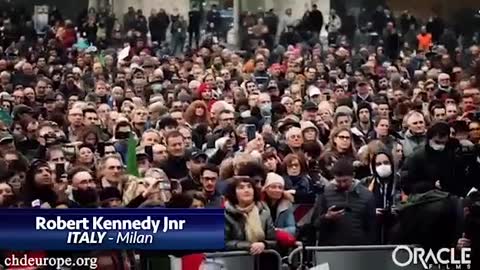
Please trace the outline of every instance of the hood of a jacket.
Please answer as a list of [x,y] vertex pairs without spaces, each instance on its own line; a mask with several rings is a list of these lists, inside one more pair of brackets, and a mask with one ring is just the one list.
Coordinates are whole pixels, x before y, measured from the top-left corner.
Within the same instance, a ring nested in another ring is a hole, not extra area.
[[395,173],[397,173],[393,170],[395,169],[393,157],[387,151],[383,150],[379,150],[378,152],[373,155],[371,160],[370,161],[370,168],[373,176],[378,179],[381,179],[378,174],[376,170],[376,163],[375,165],[376,157],[380,154],[385,154],[388,158],[392,167],[392,173],[389,179],[394,177]]
[[427,204],[435,202],[444,200],[449,197],[449,193],[437,190],[432,190],[425,193],[411,195],[409,196],[407,201],[401,205],[400,204],[399,210],[401,211],[408,208]]

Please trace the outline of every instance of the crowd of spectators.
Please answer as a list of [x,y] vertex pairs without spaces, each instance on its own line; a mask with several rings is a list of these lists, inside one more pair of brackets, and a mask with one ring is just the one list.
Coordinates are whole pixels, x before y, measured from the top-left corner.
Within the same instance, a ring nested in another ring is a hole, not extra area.
[[[71,21],[54,9],[43,34],[36,32],[30,15],[15,9],[2,13],[0,32],[0,207],[79,208],[145,207],[224,208],[226,249],[245,250],[256,256],[267,249],[276,249],[285,254],[301,231],[315,230],[307,239],[313,245],[419,244],[431,248],[477,245],[476,191],[480,186],[480,51],[477,44],[462,44],[441,18],[434,17],[425,24],[406,13],[396,17],[390,10],[379,8],[374,14],[357,19],[330,13],[328,20],[315,6],[302,18],[291,18],[291,9],[279,18],[271,11],[256,15],[248,13],[241,20],[247,32],[244,51],[236,51],[224,45],[218,29],[219,15],[215,8],[206,14],[207,29],[219,39],[203,39],[199,37],[202,15],[194,8],[186,19],[181,15],[152,10],[148,20],[141,10],[129,9],[121,22],[107,9],[96,12],[93,8]],[[104,265],[131,265],[133,255],[129,253],[98,253],[112,260]],[[322,42],[320,32],[325,26],[328,31],[327,43]],[[132,155],[129,146],[133,141],[137,151]]]

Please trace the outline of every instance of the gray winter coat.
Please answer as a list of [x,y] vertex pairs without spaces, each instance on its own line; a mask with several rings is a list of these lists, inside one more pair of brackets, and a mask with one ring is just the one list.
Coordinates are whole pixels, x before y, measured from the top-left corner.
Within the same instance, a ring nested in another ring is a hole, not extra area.
[[405,139],[401,141],[403,148],[404,157],[406,158],[410,156],[417,150],[425,146],[426,142],[426,135],[413,135],[409,130],[405,133],[404,138]]
[[[236,208],[228,203],[226,203],[225,210],[225,246],[227,250],[249,250],[250,246],[252,243],[246,240],[245,223],[244,215]],[[258,202],[257,206],[259,210],[260,219],[265,233],[265,249],[271,249],[276,247],[276,238],[275,229],[268,206],[262,202]]]

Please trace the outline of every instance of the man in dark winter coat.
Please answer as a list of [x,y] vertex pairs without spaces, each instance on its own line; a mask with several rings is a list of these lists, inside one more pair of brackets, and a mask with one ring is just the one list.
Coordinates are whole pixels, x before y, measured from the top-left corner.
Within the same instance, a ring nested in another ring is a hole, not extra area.
[[166,173],[169,179],[180,180],[186,178],[188,175],[189,171],[186,165],[187,161],[185,155],[186,152],[184,139],[181,133],[177,131],[173,131],[167,135],[165,140],[167,145],[168,157],[166,161],[161,165],[161,169]]
[[432,189],[436,186],[441,188],[444,191],[452,193],[459,196],[465,196],[469,188],[465,173],[465,165],[459,158],[458,151],[461,146],[458,140],[449,138],[450,132],[450,126],[445,122],[437,122],[431,126],[427,132],[427,142],[426,146],[418,150],[406,160],[405,165],[402,169],[402,180],[414,193],[418,189],[423,189],[428,188]]
[[312,9],[310,12],[307,25],[308,29],[309,30],[315,33],[317,37],[320,35],[320,32],[324,24],[324,20],[322,12],[319,10],[316,4],[312,4]]
[[189,47],[192,47],[193,37],[194,35],[195,37],[195,44],[197,49],[199,47],[200,33],[200,28],[202,16],[200,11],[197,6],[194,6],[192,10],[188,13],[189,17],[189,23],[188,27],[189,37]]
[[[418,245],[428,250],[429,249],[436,251],[442,248],[450,248],[455,247],[457,240],[461,237],[463,228],[463,207],[461,201],[456,197],[448,193],[433,189],[426,191],[428,188],[424,190],[417,189],[418,193],[409,194],[406,202],[398,209],[398,221],[393,230],[392,241],[395,244]],[[408,186],[403,192],[408,194],[409,192]]]
[[373,244],[375,237],[375,201],[372,193],[357,180],[353,180],[354,168],[351,162],[347,160],[341,159],[333,167],[332,172],[335,178],[325,189],[324,193],[318,197],[314,207],[314,211],[312,217],[313,226],[315,226],[319,233],[319,245],[364,245]]
[[170,24],[170,18],[169,16],[164,9],[160,9],[158,15],[157,15],[159,22],[158,21],[159,26],[159,30],[158,28],[159,34],[159,43],[161,43],[165,41],[166,39],[166,31]]

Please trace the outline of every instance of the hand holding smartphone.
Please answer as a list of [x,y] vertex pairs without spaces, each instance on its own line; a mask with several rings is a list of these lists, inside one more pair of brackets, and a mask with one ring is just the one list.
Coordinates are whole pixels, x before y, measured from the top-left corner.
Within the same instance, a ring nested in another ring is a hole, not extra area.
[[62,179],[64,177],[65,173],[65,164],[63,163],[59,163],[61,164],[55,164],[56,181],[59,182],[63,182]]
[[256,126],[252,124],[249,124],[247,125],[246,126],[247,139],[249,142],[255,139],[256,137]]

